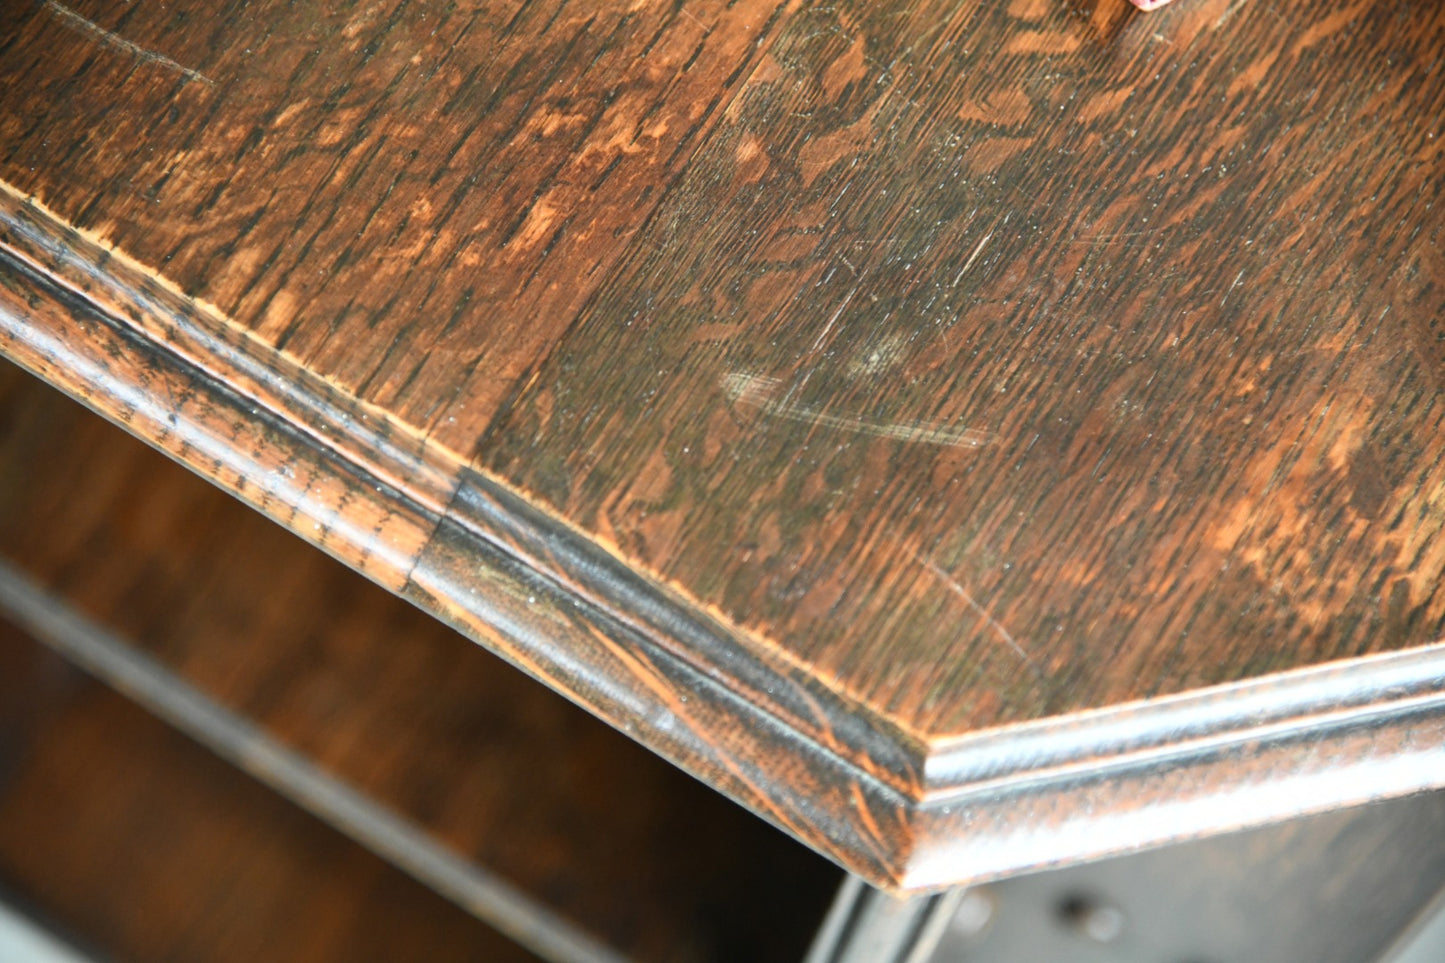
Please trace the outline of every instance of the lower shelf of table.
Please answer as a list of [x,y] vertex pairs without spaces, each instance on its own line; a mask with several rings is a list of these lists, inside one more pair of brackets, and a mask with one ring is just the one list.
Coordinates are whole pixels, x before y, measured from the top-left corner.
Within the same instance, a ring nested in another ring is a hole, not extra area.
[[0,626],[0,879],[22,906],[37,912],[99,959],[134,960],[489,960],[522,963],[537,958],[324,824],[309,816],[107,688],[93,681],[7,623]]

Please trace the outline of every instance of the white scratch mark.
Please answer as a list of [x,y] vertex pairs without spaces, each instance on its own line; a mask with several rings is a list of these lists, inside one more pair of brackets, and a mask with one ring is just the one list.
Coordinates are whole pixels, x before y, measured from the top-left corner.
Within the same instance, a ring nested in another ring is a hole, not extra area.
[[1216,31],[1225,25],[1234,15],[1248,0],[1235,0],[1218,19],[1213,26]]
[[956,287],[962,278],[969,270],[981,253],[987,243],[991,239],[993,231],[983,237],[954,279],[952,286]]
[[958,448],[980,448],[993,440],[991,433],[967,428],[956,429],[932,424],[912,422],[889,422],[832,414],[815,406],[793,403],[787,395],[780,399],[776,397],[782,384],[779,379],[738,372],[723,376],[722,387],[733,402],[759,409],[770,416],[854,432],[865,435],[899,441],[929,444]]
[[1220,307],[1224,307],[1230,294],[1238,287],[1245,272],[1242,268],[1221,300]]
[[959,597],[983,619],[1007,645],[1022,660],[1037,672],[1037,667],[1033,660],[1008,630],[995,619],[963,586],[960,582],[946,572],[931,559],[922,556],[906,546],[902,546],[915,560],[925,567]]
[[858,291],[858,285],[855,285],[848,293],[831,316],[809,350],[809,354],[817,352],[832,329]]
[[1144,230],[1115,233],[1114,234],[1094,235],[1073,238],[1067,243],[1074,244],[1107,242],[1151,235],[1159,233],[1164,228],[1153,228]]
[[209,86],[214,86],[214,81],[199,72],[186,67],[167,57],[149,50],[101,27],[55,0],[44,0],[44,8],[66,25],[90,36],[102,44],[124,52],[141,61],[177,71],[188,79],[199,81]]
[[[860,284],[855,283],[834,312],[830,317],[806,354],[804,358],[810,358],[816,355],[841,316],[844,312],[859,289]],[[811,374],[811,366],[801,379],[790,387],[783,401],[784,404],[788,403],[794,395],[805,386]]]

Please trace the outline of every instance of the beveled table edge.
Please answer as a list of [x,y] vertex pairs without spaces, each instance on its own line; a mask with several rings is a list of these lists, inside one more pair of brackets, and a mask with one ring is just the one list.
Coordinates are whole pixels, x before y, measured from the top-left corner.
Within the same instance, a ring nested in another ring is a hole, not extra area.
[[885,888],[913,890],[967,883],[1445,785],[1445,645],[1354,659],[1161,698],[995,728],[934,742],[878,715],[624,563],[587,537],[418,434],[313,374],[10,188],[0,187],[0,353],[390,590],[402,595],[848,869]]

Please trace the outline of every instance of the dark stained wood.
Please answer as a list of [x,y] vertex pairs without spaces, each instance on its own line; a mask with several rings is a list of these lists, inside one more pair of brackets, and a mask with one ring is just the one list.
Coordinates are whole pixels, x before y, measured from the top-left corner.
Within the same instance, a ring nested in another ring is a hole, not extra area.
[[[835,859],[881,882],[894,878],[908,801],[880,779],[916,776],[916,756],[890,739],[874,740],[875,726],[802,675],[735,660],[730,675],[748,674],[751,686],[742,692],[665,638],[655,654],[679,677],[663,685],[655,678],[638,683],[637,635],[617,619],[609,602],[594,603],[566,591],[475,525],[476,497],[464,497],[470,508],[456,519],[441,517],[449,459],[379,411],[355,404],[287,361],[213,326],[209,311],[142,279],[119,257],[66,229],[33,203],[4,205],[7,229],[0,256],[0,336],[8,355],[388,588],[405,594],[526,670]],[[822,711],[827,730],[853,744],[872,742],[869,773],[825,747],[822,752],[753,696],[786,697],[807,719]],[[675,707],[689,703],[709,717],[678,727]],[[706,627],[688,634],[705,643],[715,637]],[[429,549],[426,558],[407,556],[419,541]],[[224,382],[208,372],[229,371]]]
[[[10,357],[92,406],[388,588],[399,589],[455,484],[456,460],[429,447],[393,419],[362,404],[228,326],[207,309],[170,292],[145,271],[59,225],[45,212],[0,188],[0,217],[5,223],[5,272],[0,275],[0,336]],[[215,370],[228,372],[224,382],[211,375]]]
[[6,364],[0,371],[0,556],[172,670],[213,700],[244,716],[328,773],[420,827],[456,852],[638,961],[794,960],[800,957],[839,877],[827,863],[413,608],[384,592],[33,379]]
[[[880,735],[875,722],[800,672],[758,663],[705,623],[685,634],[717,653],[680,651],[666,628],[648,659],[661,658],[674,679],[638,679],[637,635],[615,616],[615,604],[564,590],[513,544],[501,547],[516,526],[495,519],[503,531],[479,526],[476,478],[464,492],[455,460],[383,412],[360,404],[285,358],[226,327],[208,308],[166,289],[121,256],[79,235],[34,203],[0,195],[5,231],[0,253],[0,339],[14,359],[386,587],[403,592],[505,657],[836,860],[882,883],[897,878],[909,802],[884,780],[915,782],[920,764],[911,744]],[[866,770],[831,749],[834,738],[867,749]],[[689,704],[707,717],[678,726],[677,706]],[[820,720],[826,734],[822,749],[812,743]],[[786,718],[774,711],[779,698],[790,704]],[[728,670],[708,669],[715,653]],[[449,499],[465,506],[454,514]]]
[[609,285],[484,448],[480,462],[642,567],[772,643],[860,701],[929,740],[1438,640],[1445,624],[1444,448],[1436,362],[1413,345],[1445,309],[1441,150],[1433,134],[1445,109],[1445,13],[1435,6],[1340,1],[1282,22],[1262,7],[1221,18],[1208,2],[1133,20],[1110,40],[1054,3],[923,6],[903,14],[866,3],[801,13],[788,27]]
[[177,7],[43,0],[9,4],[0,13],[0,180],[54,209],[63,220],[128,254],[225,318],[367,402],[383,406],[447,445],[467,450],[521,372],[561,335],[658,200],[778,22],[778,0],[687,4],[486,0],[457,3],[269,2]]
[[426,889],[82,675],[7,624],[0,626],[0,884],[109,960],[305,961],[426,959],[520,963],[532,957]]
[[883,885],[938,886],[1445,783],[1437,746],[1445,697],[1442,380],[1445,10],[1407,0],[1324,0],[1289,18],[1262,4],[1191,0],[1142,17],[1125,4],[1005,3],[612,7],[262,9],[226,10],[218,19],[40,3],[7,11],[0,72],[0,350],[856,871]]
[[480,449],[478,466],[727,623],[762,654],[786,659],[929,746],[923,792],[966,793],[970,781],[1039,762],[1072,739],[1092,743],[1075,761],[1115,754],[1095,740],[1178,739],[1174,724],[1144,712],[1127,736],[1053,725],[1054,741],[975,733],[1439,641],[1445,617],[1440,499],[1445,488],[1436,322],[1444,310],[1439,119],[1445,110],[1445,14],[1432,5],[1338,2],[1283,20],[1260,5],[1185,4],[1145,19],[1083,18],[1056,4],[819,8],[793,18],[618,271]]

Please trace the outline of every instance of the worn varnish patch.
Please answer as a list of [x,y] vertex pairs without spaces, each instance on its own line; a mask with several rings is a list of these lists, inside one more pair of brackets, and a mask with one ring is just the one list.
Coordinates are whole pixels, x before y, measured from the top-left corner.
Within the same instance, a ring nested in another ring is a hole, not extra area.
[[797,14],[632,251],[481,452],[480,464],[598,537],[630,565],[647,569],[862,703],[930,738],[1439,640],[1445,621],[1445,476],[1436,321],[1445,309],[1442,227],[1445,14],[1433,6],[1341,0],[1285,20],[1263,6],[1183,5],[1147,17],[1107,23],[1049,4],[926,5],[910,11],[847,3]]

